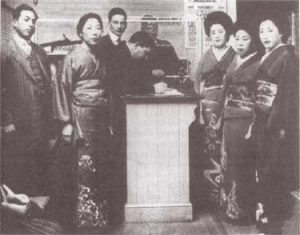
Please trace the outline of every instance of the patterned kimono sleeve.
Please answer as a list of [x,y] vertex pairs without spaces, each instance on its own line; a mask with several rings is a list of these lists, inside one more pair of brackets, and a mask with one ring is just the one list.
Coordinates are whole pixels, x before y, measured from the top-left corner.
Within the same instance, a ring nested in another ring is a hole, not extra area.
[[55,117],[61,121],[66,122],[71,122],[72,120],[72,99],[73,87],[74,71],[72,67],[72,57],[68,54],[63,61],[63,65],[61,69],[61,76],[58,78],[57,83],[55,90],[55,107],[54,111],[55,113]]
[[[279,81],[278,87],[278,91],[276,96],[268,119],[267,128],[271,128],[286,129],[287,124],[289,119],[289,112],[290,108],[293,104],[291,102],[290,95],[292,91],[292,87],[298,83],[296,82],[297,76],[297,62],[295,57],[290,54],[285,54],[282,63],[280,71],[278,75]],[[296,100],[291,101],[296,103]]]

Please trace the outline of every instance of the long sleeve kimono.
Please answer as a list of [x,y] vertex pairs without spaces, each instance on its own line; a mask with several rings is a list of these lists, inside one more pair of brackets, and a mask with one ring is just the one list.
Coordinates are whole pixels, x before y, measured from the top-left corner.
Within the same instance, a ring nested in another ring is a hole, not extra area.
[[80,228],[104,227],[107,223],[107,216],[104,210],[105,201],[103,189],[104,174],[102,163],[105,162],[107,152],[108,126],[108,102],[106,96],[105,68],[102,62],[89,51],[80,44],[64,58],[60,82],[59,80],[56,95],[56,117],[66,123],[71,123],[75,131],[76,146],[78,157],[77,182],[78,188],[76,216],[77,226]]
[[[298,89],[299,83],[298,64],[298,60],[293,47],[289,45],[279,45],[266,55],[262,60],[257,74],[256,101],[256,110],[257,118],[254,130],[258,153],[257,154],[258,186],[258,192],[259,212],[257,215],[257,221],[264,226],[273,222],[275,216],[281,214],[277,205],[283,206],[285,201],[282,197],[287,190],[289,184],[287,176],[292,170],[291,157],[289,153],[290,148],[296,148],[296,146],[289,146],[287,149],[288,144],[293,142],[289,135],[297,125],[298,115]],[[280,139],[280,131],[285,130],[285,139]]]
[[202,164],[204,167],[204,174],[207,186],[208,197],[216,204],[219,202],[219,193],[220,161],[220,157],[221,135],[214,130],[218,117],[218,112],[219,104],[222,92],[223,77],[226,72],[228,67],[233,59],[235,54],[234,50],[230,47],[221,58],[218,62],[213,53],[212,49],[208,50],[203,56],[200,61],[196,71],[194,88],[196,93],[200,95],[202,98],[199,105],[200,109],[200,122],[204,121],[205,132],[201,141],[202,142],[203,154]]
[[221,197],[220,201],[221,207],[221,212],[225,219],[235,222],[246,222],[253,219],[255,208],[255,162],[253,156],[253,148],[252,139],[246,139],[245,137],[250,125],[255,117],[254,111],[255,103],[255,77],[260,57],[257,53],[249,55],[240,65],[237,65],[237,55],[229,67],[226,75],[224,89],[223,102],[225,103],[223,117],[223,131],[221,165]]

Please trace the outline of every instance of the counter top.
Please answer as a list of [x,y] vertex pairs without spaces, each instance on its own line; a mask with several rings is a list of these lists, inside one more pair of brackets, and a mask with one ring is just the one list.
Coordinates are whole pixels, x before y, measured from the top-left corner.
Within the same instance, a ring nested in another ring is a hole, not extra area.
[[182,93],[181,95],[173,94],[172,95],[168,94],[155,94],[135,95],[127,95],[123,97],[123,99],[126,104],[131,103],[180,103],[193,103],[199,101],[201,97],[193,93]]

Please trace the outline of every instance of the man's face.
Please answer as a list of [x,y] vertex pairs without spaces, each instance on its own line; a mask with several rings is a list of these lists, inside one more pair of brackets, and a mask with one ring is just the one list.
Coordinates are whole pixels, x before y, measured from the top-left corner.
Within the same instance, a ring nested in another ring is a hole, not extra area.
[[124,33],[127,26],[126,17],[122,15],[114,15],[113,17],[112,15],[111,22],[110,20],[109,25],[110,31],[119,37],[121,37],[123,33]]
[[151,48],[149,47],[143,47],[139,45],[135,45],[133,50],[132,57],[135,59],[147,59],[149,52],[150,54]]
[[34,33],[35,31],[36,21],[37,19],[34,13],[34,12],[27,10],[22,10],[18,19],[14,21],[13,25],[17,33],[23,38],[27,40],[29,40]]

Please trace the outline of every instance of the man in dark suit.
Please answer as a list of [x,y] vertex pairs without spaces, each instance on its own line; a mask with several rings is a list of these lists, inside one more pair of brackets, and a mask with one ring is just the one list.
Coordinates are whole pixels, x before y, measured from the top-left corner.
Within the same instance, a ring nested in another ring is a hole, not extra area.
[[111,132],[110,151],[110,161],[106,163],[106,166],[101,168],[106,168],[106,172],[102,172],[103,176],[101,180],[106,180],[106,190],[107,198],[109,198],[110,210],[110,216],[112,223],[120,222],[123,215],[123,208],[126,197],[126,164],[125,159],[126,155],[125,118],[125,110],[121,98],[125,93],[125,77],[130,55],[125,42],[121,38],[127,27],[127,13],[121,8],[112,8],[108,15],[108,34],[101,38],[99,45],[98,56],[105,62],[107,70],[107,79],[109,91],[110,113],[110,128]]
[[49,142],[49,132],[51,128],[52,119],[51,90],[51,78],[46,53],[42,48],[30,40],[35,30],[35,26],[38,16],[34,9],[28,5],[22,4],[13,11],[13,33],[12,38],[9,43],[2,48],[1,53],[1,116],[2,138],[1,179],[15,191],[25,193],[31,195],[44,195],[46,189],[42,187],[48,185],[44,174],[48,169],[48,158],[46,152]]
[[155,77],[163,77],[166,75],[174,75],[182,73],[182,65],[178,57],[174,48],[170,42],[166,40],[158,39],[158,22],[156,18],[151,15],[145,15],[142,19],[141,27],[141,31],[145,31],[151,36],[152,36],[155,43],[155,46],[151,52],[149,56],[148,62],[148,66],[152,69],[152,75]]
[[25,3],[13,9],[13,32],[12,37],[8,44],[3,46],[1,52],[1,129],[2,133],[1,166],[1,184],[6,184],[1,186],[1,226],[2,232],[17,233],[43,233],[54,234],[61,233],[60,226],[55,222],[49,220],[49,206],[53,202],[48,202],[54,184],[53,177],[54,173],[50,174],[49,170],[53,168],[48,149],[50,142],[50,130],[53,130],[51,93],[51,76],[46,53],[42,48],[30,40],[34,32],[38,16],[34,9]]
[[147,72],[147,68],[144,65],[145,61],[147,61],[149,55],[155,46],[153,38],[147,33],[142,31],[138,31],[132,35],[127,43],[127,46],[131,56],[128,66],[126,77],[126,93],[130,94],[141,95],[158,93],[162,93],[166,91],[167,87],[166,83],[157,81],[152,77],[151,70]]
[[108,83],[110,92],[111,114],[111,129],[114,135],[118,135],[124,132],[125,125],[124,112],[122,107],[122,103],[121,96],[125,95],[124,84],[126,72],[128,65],[128,60],[130,57],[125,41],[121,40],[121,38],[126,29],[127,25],[127,15],[125,11],[121,8],[114,8],[109,11],[108,18],[109,25],[108,34],[104,36],[101,40],[99,44],[99,56],[105,61],[107,69]]
[[107,163],[107,172],[105,172],[107,183],[107,194],[109,195],[111,207],[111,218],[116,219],[115,223],[119,221],[123,215],[124,204],[126,200],[126,130],[125,107],[121,98],[128,92],[127,85],[129,74],[138,71],[133,68],[132,57],[131,51],[124,40],[120,40],[127,27],[127,14],[122,8],[114,8],[109,11],[108,18],[109,25],[108,34],[100,40],[99,45],[98,55],[106,63],[107,71],[107,77],[109,90],[110,112],[110,124],[112,136],[110,146],[110,151],[111,161]]

